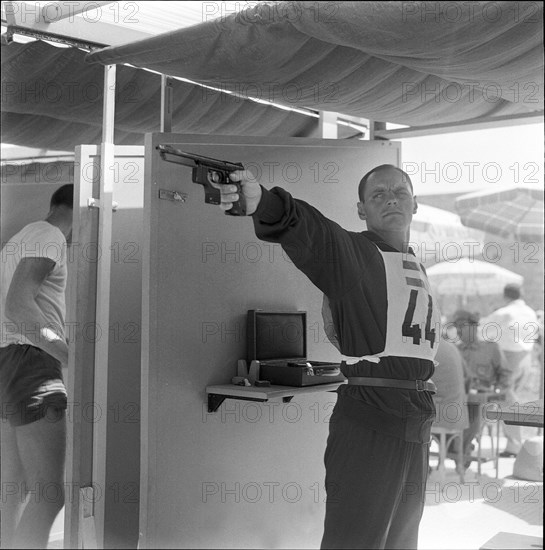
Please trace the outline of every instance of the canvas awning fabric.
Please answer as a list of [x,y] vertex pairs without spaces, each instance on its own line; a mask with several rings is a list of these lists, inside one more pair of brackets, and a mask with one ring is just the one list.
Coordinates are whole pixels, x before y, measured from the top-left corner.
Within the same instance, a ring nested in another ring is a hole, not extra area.
[[[161,75],[136,68],[144,68],[233,92],[236,96],[174,79],[172,132],[185,133],[288,137],[320,137],[318,118],[248,100],[245,96],[271,101],[289,107],[299,107],[415,126],[456,122],[498,116],[523,114],[543,110],[543,56],[542,5],[534,2],[260,2],[238,13],[123,46],[100,49],[89,54],[77,48],[58,48],[43,42],[2,45],[2,142],[34,147],[70,150],[79,143],[101,142],[103,64],[118,63],[114,139],[116,144],[142,144],[145,132],[160,131]],[[357,129],[339,126],[339,139],[358,136]]]
[[[25,44],[15,43],[2,47],[2,142],[34,147],[73,150],[74,146],[81,143],[100,144],[102,133],[103,84],[104,72],[102,66],[85,63],[86,52],[76,48],[59,48],[40,41]],[[173,104],[172,131],[181,133],[309,137],[319,137],[318,119],[266,105],[178,80],[173,80]],[[146,132],[160,131],[161,75],[122,65],[117,69],[116,88],[115,128],[115,144],[142,144]],[[340,137],[348,137],[359,132],[350,128],[344,128]]]
[[227,17],[133,43],[92,52],[87,60],[104,64],[127,63],[226,89],[277,101],[286,105],[341,112],[350,115],[409,125],[446,123],[482,117],[525,113],[543,109],[543,40],[541,4],[532,2],[259,2],[254,6]]

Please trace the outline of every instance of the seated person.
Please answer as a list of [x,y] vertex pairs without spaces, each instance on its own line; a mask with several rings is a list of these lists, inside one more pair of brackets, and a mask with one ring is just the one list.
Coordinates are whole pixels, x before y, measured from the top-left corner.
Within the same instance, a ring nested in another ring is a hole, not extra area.
[[[504,355],[497,343],[490,341],[483,341],[478,330],[479,322],[479,315],[459,309],[454,315],[453,322],[457,330],[459,339],[457,346],[466,366],[466,391],[471,392],[499,392],[507,389],[511,375]],[[469,455],[471,443],[479,431],[481,425],[479,416],[481,408],[478,403],[468,403],[470,425],[464,432],[464,455]],[[470,465],[468,460],[465,467]]]
[[[464,381],[465,375],[465,366],[462,358],[455,344],[445,335],[440,339],[436,358],[437,364],[432,378],[437,387],[437,392],[433,397],[436,408],[436,418],[433,425],[450,429],[466,430],[469,426],[469,419]],[[456,452],[460,443],[458,438],[449,445],[449,457],[456,460]],[[457,463],[458,468],[462,465]]]

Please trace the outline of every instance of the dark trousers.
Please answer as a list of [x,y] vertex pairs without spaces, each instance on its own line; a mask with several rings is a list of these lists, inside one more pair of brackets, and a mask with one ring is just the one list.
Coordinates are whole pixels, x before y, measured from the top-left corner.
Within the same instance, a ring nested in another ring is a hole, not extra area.
[[469,427],[464,430],[463,435],[463,453],[466,458],[471,455],[471,444],[473,440],[479,433],[481,426],[481,417],[483,413],[482,408],[478,403],[468,403],[468,409]]
[[428,470],[429,444],[407,442],[366,428],[363,423],[341,413],[337,407],[331,418],[329,435],[325,455],[327,500],[326,505],[325,529],[321,549],[374,549],[395,548],[412,549],[417,547],[418,530],[425,503],[425,489]]

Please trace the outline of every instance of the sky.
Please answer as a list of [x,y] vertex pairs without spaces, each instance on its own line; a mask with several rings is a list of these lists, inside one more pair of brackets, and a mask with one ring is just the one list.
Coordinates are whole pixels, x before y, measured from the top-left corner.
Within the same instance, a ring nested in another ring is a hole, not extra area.
[[544,159],[544,123],[536,123],[524,125],[412,138],[401,139],[402,165],[411,177],[417,195],[469,192],[484,189],[492,189],[501,186],[530,184],[543,187]]

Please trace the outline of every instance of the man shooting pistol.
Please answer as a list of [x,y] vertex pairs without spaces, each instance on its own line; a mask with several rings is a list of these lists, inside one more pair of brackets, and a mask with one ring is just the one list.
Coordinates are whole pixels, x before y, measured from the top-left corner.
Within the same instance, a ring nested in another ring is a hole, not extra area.
[[342,355],[341,370],[349,382],[339,386],[329,425],[329,433],[324,457],[326,500],[322,549],[371,548],[417,548],[419,524],[424,510],[431,426],[436,416],[432,396],[436,386],[429,380],[434,372],[434,359],[438,346],[433,329],[440,324],[440,315],[423,267],[409,247],[411,221],[418,207],[409,175],[397,167],[385,163],[364,174],[358,185],[357,215],[366,223],[366,230],[361,232],[346,230],[308,203],[298,199],[281,187],[265,188],[245,170],[229,174],[230,183],[222,185],[220,209],[228,212],[244,194],[247,216],[252,216],[255,234],[260,240],[280,244],[293,263],[324,295],[322,310],[325,321],[331,319],[331,329],[327,334],[336,344]]
[[233,202],[231,208],[225,212],[228,214],[238,216],[245,216],[247,213],[245,197],[242,193],[240,183],[231,181],[229,175],[235,171],[244,170],[244,166],[240,163],[233,163],[182,151],[174,148],[169,145],[158,145],[156,149],[160,152],[161,158],[165,161],[192,167],[192,178],[193,182],[204,186],[205,194],[205,202],[209,204],[221,205],[221,195],[220,190],[217,185],[231,183],[236,186],[239,199]]

